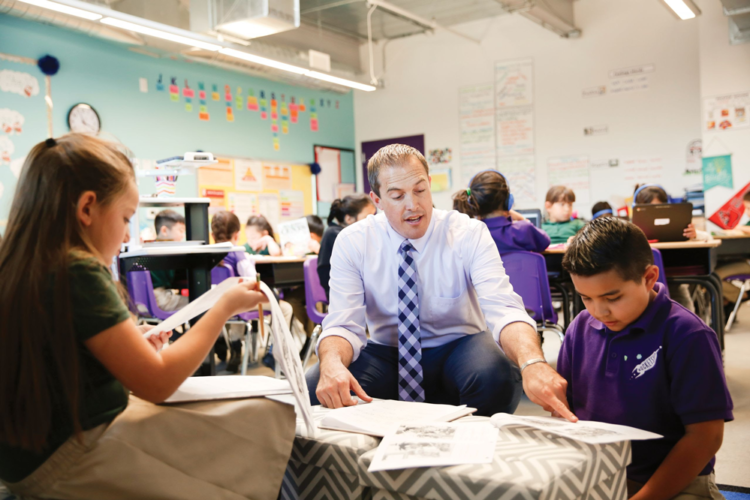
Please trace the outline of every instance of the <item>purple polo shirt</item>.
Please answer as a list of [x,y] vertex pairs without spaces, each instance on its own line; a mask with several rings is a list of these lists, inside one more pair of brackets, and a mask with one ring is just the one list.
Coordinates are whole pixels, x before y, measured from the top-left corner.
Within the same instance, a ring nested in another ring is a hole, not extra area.
[[233,271],[235,276],[241,276],[240,272],[238,269],[238,262],[247,258],[245,252],[238,252],[230,252],[224,257],[223,262],[227,265],[231,267]]
[[[715,333],[694,314],[668,298],[665,286],[656,283],[657,296],[638,319],[620,332],[613,332],[586,311],[577,316],[568,329],[558,359],[557,371],[568,381],[567,397],[572,411],[582,420],[591,420],[631,426],[663,435],[664,439],[632,442],[632,462],[627,471],[628,478],[644,484],[657,469],[677,442],[684,436],[686,425],[715,420],[733,421],[733,404],[726,383],[719,344]],[[713,471],[715,460],[714,456],[699,475],[706,475]]]
[[542,252],[550,245],[550,238],[546,233],[536,227],[528,221],[512,221],[510,217],[501,217],[488,218],[482,220],[487,226],[497,246],[500,253],[519,250],[523,251]]

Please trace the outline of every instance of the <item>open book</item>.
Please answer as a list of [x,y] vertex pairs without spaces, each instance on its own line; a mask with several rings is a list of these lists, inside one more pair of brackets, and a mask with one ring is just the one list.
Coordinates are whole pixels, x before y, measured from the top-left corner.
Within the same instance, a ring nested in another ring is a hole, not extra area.
[[178,403],[210,400],[235,399],[286,394],[292,394],[292,389],[288,381],[264,376],[215,376],[211,377],[190,377],[179,387],[177,391],[168,398],[164,403]]
[[341,408],[329,411],[319,424],[320,428],[365,434],[382,437],[397,430],[400,425],[417,423],[448,422],[474,413],[477,409],[465,407],[466,405],[458,406],[424,403],[388,400],[376,400],[370,403],[361,402],[356,406]]

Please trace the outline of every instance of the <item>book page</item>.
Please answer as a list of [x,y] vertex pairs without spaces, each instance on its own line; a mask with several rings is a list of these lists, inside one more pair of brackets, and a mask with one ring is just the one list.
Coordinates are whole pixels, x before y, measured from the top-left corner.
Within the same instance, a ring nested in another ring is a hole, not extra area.
[[291,394],[292,390],[288,381],[264,376],[215,376],[211,377],[190,377],[182,384],[174,394],[167,399],[164,403],[173,403],[222,399],[231,399],[274,395]]
[[492,463],[499,430],[487,421],[483,423],[442,423],[402,425],[394,432],[386,435],[381,442],[368,469],[369,472],[407,468]]
[[627,426],[591,421],[580,421],[573,423],[561,418],[547,417],[517,416],[499,412],[491,417],[492,424],[499,428],[508,425],[525,425],[556,434],[561,436],[591,444],[600,444],[624,441],[659,439],[664,436],[650,432]]

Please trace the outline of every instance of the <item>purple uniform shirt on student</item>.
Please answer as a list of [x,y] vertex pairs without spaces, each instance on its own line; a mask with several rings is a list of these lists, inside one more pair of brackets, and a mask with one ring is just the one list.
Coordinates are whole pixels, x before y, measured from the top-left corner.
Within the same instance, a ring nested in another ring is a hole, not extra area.
[[[581,419],[627,425],[664,435],[660,440],[632,442],[632,462],[627,471],[628,479],[645,483],[657,469],[677,442],[685,435],[685,426],[713,420],[733,420],[733,403],[726,384],[719,344],[715,333],[694,314],[667,297],[665,287],[656,283],[657,296],[638,320],[619,332],[612,332],[585,310],[571,324],[559,355],[557,369],[568,382],[567,397],[572,411]],[[715,460],[714,456],[699,475],[706,475],[713,471]]]
[[248,277],[255,277],[254,263],[247,256],[245,252],[241,252],[229,252],[223,260],[224,264],[231,267],[235,276]]
[[500,217],[487,218],[482,220],[487,226],[501,254],[505,252],[514,251],[522,251],[543,252],[550,244],[550,238],[547,234],[536,227],[528,221],[512,221],[510,217]]

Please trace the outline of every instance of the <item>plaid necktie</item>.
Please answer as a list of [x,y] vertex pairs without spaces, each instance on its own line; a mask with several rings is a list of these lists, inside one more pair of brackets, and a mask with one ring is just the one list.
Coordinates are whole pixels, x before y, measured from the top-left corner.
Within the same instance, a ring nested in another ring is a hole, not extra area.
[[411,253],[413,246],[405,239],[399,250],[400,261],[398,275],[398,288],[399,301],[398,306],[399,360],[399,400],[421,402],[425,401],[424,390],[421,385],[423,380],[423,372],[421,364],[422,355],[419,316],[419,301],[417,281],[417,269]]

